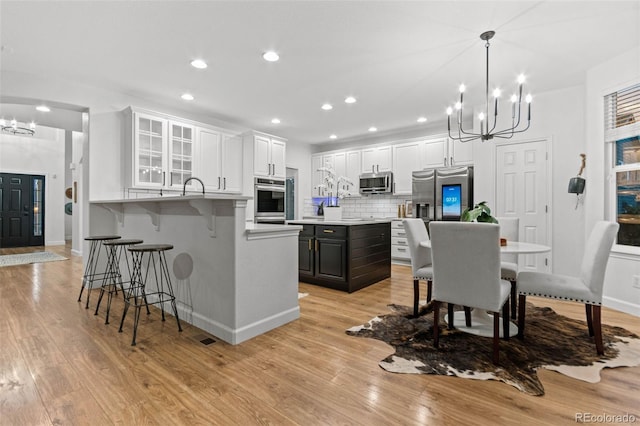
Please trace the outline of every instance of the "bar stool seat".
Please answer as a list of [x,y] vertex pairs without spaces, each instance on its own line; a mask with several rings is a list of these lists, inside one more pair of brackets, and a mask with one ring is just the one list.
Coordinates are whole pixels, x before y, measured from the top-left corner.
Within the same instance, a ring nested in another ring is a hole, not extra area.
[[[133,329],[132,346],[136,346],[136,338],[141,308],[145,306],[149,315],[148,305],[153,304],[161,305],[162,321],[165,321],[164,303],[170,302],[180,333],[182,329],[177,311],[175,296],[173,290],[165,254],[167,250],[174,249],[172,244],[141,244],[128,247],[128,251],[132,254],[133,268],[131,278],[131,284],[125,294],[125,303],[120,325],[119,332],[122,332],[125,317],[130,306],[135,308]],[[154,291],[148,291],[147,285],[151,278],[155,283]],[[146,265],[144,261],[146,256]]]
[[99,261],[100,252],[104,242],[122,238],[118,235],[98,235],[85,237],[84,240],[90,242],[90,246],[82,282],[80,293],[79,292],[78,302],[80,302],[84,289],[87,288],[87,295],[85,308],[88,309],[89,305],[90,291],[93,287],[94,281],[104,280],[106,276],[106,272],[96,272]]
[[[109,324],[109,316],[112,299],[114,292],[117,296],[119,286],[124,298],[125,293],[124,284],[130,284],[132,271],[129,259],[127,255],[126,247],[143,243],[143,239],[115,239],[102,242],[108,254],[106,277],[102,282],[101,289],[94,315],[98,314],[100,305],[105,292],[107,292],[107,302],[105,324]],[[123,254],[126,265],[128,274],[127,281],[123,281],[120,266]]]

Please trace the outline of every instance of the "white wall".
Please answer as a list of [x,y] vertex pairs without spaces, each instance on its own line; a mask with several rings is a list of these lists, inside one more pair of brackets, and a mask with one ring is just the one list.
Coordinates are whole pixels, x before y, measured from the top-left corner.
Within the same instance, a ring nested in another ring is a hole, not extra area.
[[[575,274],[579,271],[584,242],[584,206],[575,207],[576,196],[567,192],[569,179],[577,174],[580,164],[579,154],[585,152],[584,131],[584,118],[585,112],[583,87],[576,86],[568,89],[536,94],[532,107],[532,123],[530,129],[524,133],[513,137],[513,142],[545,139],[550,140],[549,149],[551,165],[551,189],[550,208],[552,231],[551,235],[552,253],[552,269],[554,273]],[[496,206],[495,157],[495,143],[474,141],[474,198],[479,201],[486,200],[491,207]]]
[[[587,74],[586,99],[586,146],[588,166],[586,175],[588,192],[585,202],[586,215],[584,232],[587,236],[595,222],[602,219],[615,220],[608,212],[605,194],[609,183],[609,165],[605,160],[606,146],[604,142],[604,104],[603,97],[607,94],[630,85],[640,83],[640,47],[628,52],[589,70]],[[605,304],[620,310],[640,316],[640,289],[632,287],[633,275],[640,275],[640,252],[623,254],[624,247],[614,247],[607,270],[604,292]],[[595,159],[589,163],[589,158]]]
[[35,136],[16,136],[3,133],[0,137],[0,172],[35,175],[45,175],[45,245],[61,245],[65,243],[65,216],[64,212],[65,196],[65,171],[64,167],[65,135],[63,130],[37,126]]
[[286,149],[286,168],[293,168],[298,170],[296,202],[297,207],[296,210],[298,217],[295,219],[301,219],[304,211],[304,200],[308,197],[311,186],[311,172],[310,167],[311,159],[311,145],[292,141],[288,141]]

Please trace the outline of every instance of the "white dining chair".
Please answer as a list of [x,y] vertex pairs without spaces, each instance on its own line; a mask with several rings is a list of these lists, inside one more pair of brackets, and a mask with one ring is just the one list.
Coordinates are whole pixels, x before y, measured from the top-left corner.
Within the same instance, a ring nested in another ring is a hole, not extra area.
[[[463,222],[430,222],[429,226],[431,241],[433,268],[434,340],[434,346],[439,347],[439,307],[442,302],[446,302],[450,305],[459,305],[488,311],[493,314],[493,349],[492,360],[496,365],[499,361],[500,313],[502,309],[504,339],[509,339],[509,312],[510,282],[500,279],[500,264],[499,225],[495,224]],[[453,316],[449,310],[448,324],[453,324]]]
[[[510,302],[511,310],[511,318],[516,320],[517,306],[517,284],[518,262],[518,256],[515,254],[503,254],[501,258],[501,278],[510,282],[511,284],[511,298]],[[507,242],[519,241],[519,218],[515,217],[495,217],[500,227],[500,238],[506,238]]]
[[609,255],[619,227],[617,223],[605,221],[599,221],[595,225],[586,244],[579,275],[574,276],[528,271],[520,272],[517,277],[519,298],[518,321],[518,338],[524,338],[526,302],[526,296],[536,296],[584,303],[589,334],[594,337],[597,353],[601,356],[604,351],[602,339],[601,322],[601,309],[604,280]]
[[419,246],[420,242],[429,240],[429,236],[425,222],[419,218],[408,218],[403,220],[403,224],[406,234],[410,254],[413,279],[414,293],[414,300],[413,305],[414,317],[418,317],[419,303],[419,281],[424,279],[427,283],[427,294],[426,299],[427,303],[431,300],[433,273],[431,255],[431,249]]

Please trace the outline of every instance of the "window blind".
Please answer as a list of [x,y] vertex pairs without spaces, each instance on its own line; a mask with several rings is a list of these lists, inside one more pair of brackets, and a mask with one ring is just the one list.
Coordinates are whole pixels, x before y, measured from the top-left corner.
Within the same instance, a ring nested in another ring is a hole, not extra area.
[[605,138],[607,142],[614,141],[628,131],[632,131],[636,132],[640,127],[640,83],[610,94],[605,96],[604,108],[605,126]]

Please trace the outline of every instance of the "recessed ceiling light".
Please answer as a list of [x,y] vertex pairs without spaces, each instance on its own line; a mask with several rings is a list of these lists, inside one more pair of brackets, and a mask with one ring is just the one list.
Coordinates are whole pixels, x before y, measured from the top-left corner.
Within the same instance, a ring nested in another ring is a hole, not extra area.
[[192,94],[188,93],[185,93],[181,95],[181,97],[183,100],[190,101],[194,100],[194,96]]
[[50,112],[50,108],[45,105],[40,105],[36,107],[36,111],[37,110],[41,112]]
[[281,123],[280,119],[276,118],[273,118],[271,121],[271,123],[275,124],[279,124]]
[[330,110],[334,107],[331,104],[327,103],[326,103],[321,106],[321,108],[324,110]]
[[378,129],[377,128],[372,126],[373,127],[371,127],[367,130],[370,132],[376,132]]
[[356,99],[352,96],[350,96],[344,99],[345,103],[350,104],[351,104],[356,102]]
[[279,55],[274,51],[268,51],[262,54],[263,58],[263,59],[269,62],[275,62],[279,60]]
[[333,134],[332,133],[329,137],[331,138],[329,139],[337,139],[337,135]]
[[427,118],[425,117],[419,117],[417,120],[418,123],[423,123],[427,121]]
[[208,65],[207,64],[204,60],[200,59],[194,59],[196,60],[192,60],[190,64],[195,68],[199,69],[203,69],[207,68]]

